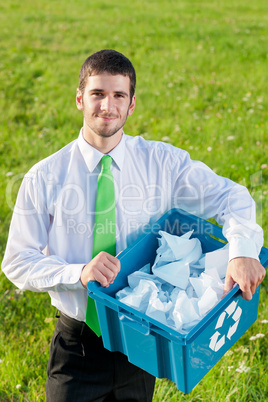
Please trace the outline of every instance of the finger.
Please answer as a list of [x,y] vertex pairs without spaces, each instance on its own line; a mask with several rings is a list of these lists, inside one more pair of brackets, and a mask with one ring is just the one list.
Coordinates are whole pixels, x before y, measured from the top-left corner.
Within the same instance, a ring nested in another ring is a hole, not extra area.
[[117,271],[112,270],[108,268],[105,266],[104,265],[102,272],[105,277],[106,277],[108,284],[110,284],[114,282],[115,278],[117,275]]
[[113,283],[119,271],[117,267],[112,263],[107,260],[105,262],[98,265],[97,270],[98,268],[101,272],[106,278],[108,282],[109,283]]
[[231,278],[233,277],[227,276],[226,275],[225,282],[222,298],[224,298],[228,292],[232,289],[235,283],[233,279]]
[[94,265],[90,268],[90,274],[88,278],[88,280],[94,280],[100,283],[101,285],[102,286],[107,287],[114,277],[114,275],[113,271],[106,267],[103,263],[99,261],[95,261]]
[[250,301],[252,298],[253,293],[250,291],[245,291],[243,292],[242,290],[242,298],[245,300]]
[[96,267],[102,274],[107,280],[107,281],[109,284],[113,283],[119,271],[117,266],[116,266],[108,260],[105,260],[104,263],[100,264]]
[[113,274],[117,275],[120,270],[120,267],[119,267],[113,263],[109,260],[108,259],[104,261],[103,264],[105,267],[106,268],[110,270]]
[[252,294],[254,294],[257,288],[261,283],[264,279],[266,274],[266,271],[262,265],[260,264],[259,272],[258,273],[258,277],[256,281],[254,289],[252,289]]
[[264,277],[262,277],[250,286],[252,287],[250,289],[253,296],[255,292],[258,287],[261,283],[263,281]]
[[109,282],[107,278],[100,270],[96,270],[95,274],[94,275],[96,281],[100,283],[100,285],[104,287],[108,287],[109,286]]
[[255,282],[248,280],[244,279],[240,284],[240,288],[242,293],[242,297],[244,300],[248,300],[248,301],[252,299],[252,295],[254,294],[256,287],[257,284]]
[[104,264],[105,265],[111,269],[116,271],[119,272],[120,268],[120,260],[117,259],[117,258],[106,252],[100,252],[98,255],[98,257]]
[[120,260],[114,256],[111,256],[113,255],[107,253],[107,259],[113,263],[117,268],[118,272],[119,272],[121,265]]
[[259,284],[264,280],[266,273],[266,271],[264,267],[260,267],[262,268],[261,271],[260,276],[260,280]]
[[120,261],[116,258],[108,253],[102,251],[93,258],[90,263],[87,264],[82,271],[81,277],[83,286],[90,280],[94,280],[98,281],[101,285],[105,287],[109,286],[109,284],[113,282],[116,276],[120,270]]

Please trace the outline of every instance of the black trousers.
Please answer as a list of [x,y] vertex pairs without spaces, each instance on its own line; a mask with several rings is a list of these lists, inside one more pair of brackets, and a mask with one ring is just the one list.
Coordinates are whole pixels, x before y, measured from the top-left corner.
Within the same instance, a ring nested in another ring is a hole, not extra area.
[[47,371],[47,382],[46,386],[47,402],[88,402],[95,401],[99,402],[126,401],[147,402],[152,401],[155,381],[155,377],[128,362],[127,357],[119,352],[110,352],[103,347],[102,338],[98,338],[87,326],[86,324],[72,319],[61,314],[58,320],[51,343],[49,360]]

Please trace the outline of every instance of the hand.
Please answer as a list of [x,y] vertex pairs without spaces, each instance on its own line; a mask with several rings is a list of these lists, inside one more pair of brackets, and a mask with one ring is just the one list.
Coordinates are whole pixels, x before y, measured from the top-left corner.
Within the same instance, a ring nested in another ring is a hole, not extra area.
[[102,251],[93,258],[82,270],[80,280],[83,286],[86,288],[88,282],[95,280],[99,282],[103,287],[108,287],[114,280],[120,270],[120,261],[115,257],[111,255],[106,252]]
[[223,297],[232,289],[234,284],[238,283],[242,292],[242,297],[246,300],[251,300],[254,293],[259,284],[261,283],[264,278],[266,273],[265,270],[258,260],[252,258],[246,257],[238,257],[231,260],[228,265],[227,270],[225,281],[225,285],[223,295]]

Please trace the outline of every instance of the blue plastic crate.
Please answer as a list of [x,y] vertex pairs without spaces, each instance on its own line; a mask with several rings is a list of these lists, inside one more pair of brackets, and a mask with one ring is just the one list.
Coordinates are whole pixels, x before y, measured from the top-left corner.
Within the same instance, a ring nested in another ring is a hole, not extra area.
[[[167,378],[176,383],[178,389],[185,393],[189,393],[195,385],[199,382],[227,351],[245,332],[254,322],[257,317],[260,287],[258,287],[251,301],[246,301],[242,299],[238,284],[193,328],[186,334],[182,334],[174,330],[115,299],[116,292],[128,285],[127,276],[148,263],[153,264],[158,246],[158,233],[160,229],[172,234],[181,235],[191,230],[195,230],[192,236],[199,238],[204,253],[220,248],[226,243],[221,228],[209,222],[187,213],[179,209],[173,209],[168,212],[129,247],[120,254],[121,270],[113,284],[106,288],[101,287],[98,283],[91,281],[88,285],[89,295],[95,300],[101,328],[104,347],[111,351],[119,351],[127,355],[130,362],[159,378]],[[268,261],[268,251],[265,247],[261,249],[260,260],[265,268]]]

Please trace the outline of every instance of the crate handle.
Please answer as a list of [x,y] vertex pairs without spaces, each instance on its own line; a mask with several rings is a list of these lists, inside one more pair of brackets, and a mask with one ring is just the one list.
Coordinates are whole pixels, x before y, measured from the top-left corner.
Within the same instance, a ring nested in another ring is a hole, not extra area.
[[[142,321],[144,322],[139,321],[137,318],[132,315],[128,315],[128,313],[126,312],[119,312],[119,319],[123,324],[128,326],[134,329],[144,335],[149,335],[150,333],[150,323],[148,322]],[[145,322],[145,326],[144,324]]]

